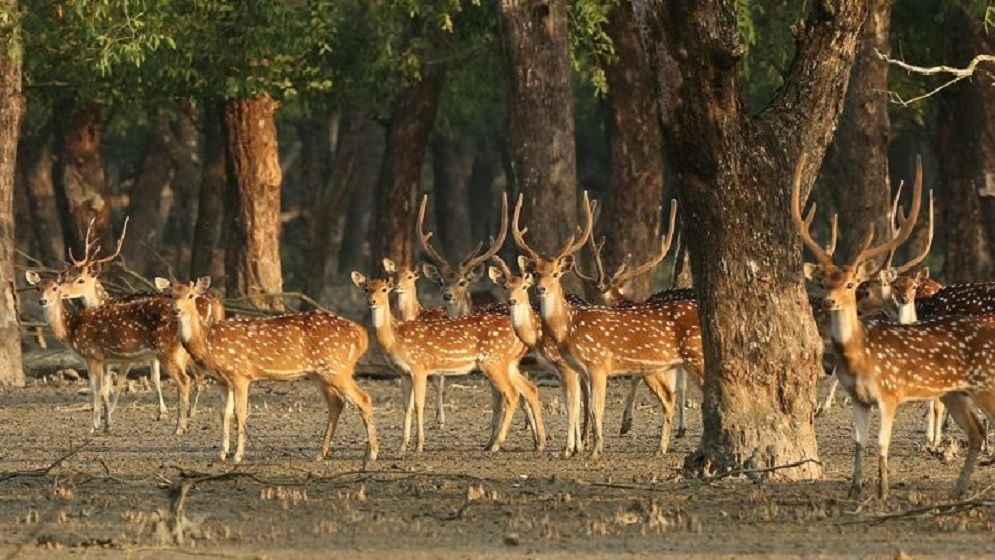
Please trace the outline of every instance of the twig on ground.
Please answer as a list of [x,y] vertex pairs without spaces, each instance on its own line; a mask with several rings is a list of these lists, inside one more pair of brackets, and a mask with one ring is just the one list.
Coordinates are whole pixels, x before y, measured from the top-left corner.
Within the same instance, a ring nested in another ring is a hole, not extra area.
[[46,476],[53,470],[59,466],[64,462],[79,453],[85,447],[90,443],[88,441],[74,448],[71,448],[68,452],[57,459],[46,467],[24,471],[17,471],[6,473],[0,473],[0,481],[21,477],[42,477]]
[[877,515],[869,518],[862,518],[843,521],[839,525],[862,524],[869,524],[876,525],[887,521],[903,519],[936,517],[956,514],[980,508],[990,507],[995,509],[995,498],[980,499],[980,497],[988,493],[993,485],[989,485],[968,499],[909,509],[901,512]]

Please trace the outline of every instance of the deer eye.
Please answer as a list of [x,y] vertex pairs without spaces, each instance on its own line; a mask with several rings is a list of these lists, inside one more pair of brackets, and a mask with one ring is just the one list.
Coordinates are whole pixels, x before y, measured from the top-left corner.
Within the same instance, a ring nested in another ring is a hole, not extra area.
[[385,293],[389,290],[386,287],[385,288],[381,288],[381,292],[384,293]]
[[853,282],[850,282],[846,284],[846,288],[849,289],[853,289],[855,285]]
[[78,284],[82,284],[84,283],[84,279],[82,278],[78,278],[76,282]]

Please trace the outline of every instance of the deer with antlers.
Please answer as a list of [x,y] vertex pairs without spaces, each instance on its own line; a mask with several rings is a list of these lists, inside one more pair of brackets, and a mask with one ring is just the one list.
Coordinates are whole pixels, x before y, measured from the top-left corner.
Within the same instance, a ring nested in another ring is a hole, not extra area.
[[368,279],[361,273],[354,271],[352,277],[354,284],[366,293],[378,342],[390,359],[409,380],[405,385],[405,415],[401,451],[406,451],[410,440],[412,414],[417,418],[417,452],[424,450],[424,426],[423,417],[426,383],[429,375],[464,375],[478,369],[483,372],[491,384],[494,396],[491,436],[486,448],[496,452],[504,442],[520,396],[524,396],[531,411],[530,422],[537,452],[544,449],[546,439],[538,388],[519,371],[519,361],[528,348],[516,337],[507,313],[484,311],[461,317],[430,320],[416,319],[404,322],[397,321],[391,312],[390,293],[396,288],[390,279]]
[[536,276],[536,292],[540,302],[540,315],[543,333],[549,334],[567,359],[586,375],[591,387],[591,404],[594,420],[592,457],[600,457],[604,448],[603,419],[607,378],[613,375],[664,375],[667,395],[661,402],[665,410],[658,452],[665,452],[669,442],[671,422],[674,412],[674,398],[677,370],[689,369],[700,383],[703,373],[703,360],[696,302],[692,301],[677,301],[627,307],[581,306],[571,303],[564,295],[560,278],[574,269],[574,254],[583,247],[592,231],[594,208],[585,192],[583,196],[585,224],[579,236],[572,236],[564,247],[550,257],[542,256],[525,242],[525,231],[519,225],[523,197],[518,198],[512,223],[512,235],[526,257],[520,263]]
[[967,457],[952,493],[957,496],[963,493],[970,481],[984,436],[983,429],[971,409],[972,400],[990,416],[995,414],[995,347],[995,316],[949,317],[903,325],[885,320],[867,320],[859,318],[856,291],[860,282],[869,279],[876,268],[874,260],[903,244],[912,233],[921,206],[922,176],[921,160],[917,165],[909,218],[903,220],[896,234],[883,243],[874,245],[873,229],[869,230],[858,252],[848,264],[838,266],[820,244],[813,239],[801,214],[801,183],[804,156],[797,168],[791,195],[792,218],[804,244],[817,259],[817,264],[807,266],[806,276],[815,279],[825,291],[823,306],[830,313],[832,338],[839,358],[837,375],[853,401],[856,441],[851,494],[858,494],[862,488],[863,452],[867,439],[871,407],[877,406],[880,412],[878,496],[884,499],[888,492],[888,462],[891,431],[897,407],[905,401],[941,398],[951,414],[967,433],[969,441]]
[[228,457],[230,424],[235,417],[237,440],[233,461],[238,464],[244,456],[248,409],[248,393],[251,382],[259,380],[291,381],[309,377],[317,382],[327,403],[328,417],[317,460],[327,457],[340,414],[346,401],[358,408],[367,432],[367,461],[375,461],[378,454],[378,444],[371,397],[354,381],[355,365],[369,347],[366,329],[352,321],[324,312],[298,313],[266,318],[218,319],[201,316],[196,300],[210,287],[210,277],[202,277],[195,283],[174,283],[162,277],[155,279],[155,286],[170,296],[179,323],[181,343],[194,360],[215,372],[225,381],[229,389],[222,418],[223,431],[220,458],[224,461]]
[[135,301],[84,309],[78,313],[71,313],[65,306],[67,282],[62,278],[42,280],[36,272],[30,270],[25,273],[28,283],[36,287],[41,295],[39,301],[56,338],[65,343],[86,361],[93,401],[93,416],[92,431],[96,431],[102,423],[106,432],[111,430],[113,407],[111,381],[105,377],[105,365],[117,365],[125,371],[133,364],[147,362],[152,359],[158,360],[177,384],[179,400],[176,434],[184,433],[188,425],[189,393],[189,379],[185,373],[189,358],[179,341],[177,320],[168,301],[162,298]]
[[[118,297],[111,297],[98,278],[103,265],[112,261],[120,255],[126,235],[129,220],[126,218],[114,252],[107,256],[99,256],[100,250],[92,236],[93,223],[92,219],[86,232],[83,259],[76,259],[71,249],[69,251],[70,262],[75,272],[67,275],[63,282],[62,291],[63,297],[67,299],[81,299],[85,308],[94,308],[104,305],[138,302],[150,298],[162,298],[163,294],[153,291],[143,291]],[[151,375],[158,402],[157,420],[161,420],[167,411],[161,388],[161,366],[158,360],[153,358],[150,365]],[[223,318],[225,311],[220,301],[210,296],[203,296],[197,300],[202,314],[206,314],[209,306],[214,316]],[[204,373],[200,372],[192,378],[195,397],[190,401],[187,417],[193,417],[203,384]],[[117,380],[117,385],[123,383],[132,367],[131,363],[122,364]],[[111,407],[115,407],[119,395],[119,391],[116,385]],[[186,372],[169,372],[173,375],[182,374],[186,376]],[[114,324],[108,328],[117,328]],[[195,365],[194,371],[199,371]]]

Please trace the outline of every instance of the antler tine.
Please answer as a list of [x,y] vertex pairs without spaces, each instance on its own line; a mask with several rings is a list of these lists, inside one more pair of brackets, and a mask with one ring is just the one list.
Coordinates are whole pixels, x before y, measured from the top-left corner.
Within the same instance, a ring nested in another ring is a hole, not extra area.
[[[467,259],[462,266],[466,268],[471,269],[486,261],[499,252],[506,238],[508,227],[508,207],[507,192],[502,193],[501,226],[497,238],[491,238],[491,246],[486,252],[478,256],[473,256]],[[479,248],[472,254],[475,255]]]
[[[913,231],[921,205],[921,195],[923,179],[922,174],[922,162],[921,157],[917,157],[916,172],[913,188],[913,197],[908,219],[902,222],[897,232],[888,241],[872,248],[869,241],[855,256],[852,261],[851,266],[856,267],[862,263],[895,249],[907,240]],[[869,238],[873,237],[873,226],[871,224]]]
[[806,157],[803,153],[796,167],[791,196],[791,215],[796,227],[798,230],[804,244],[822,265],[832,265],[831,255],[817,242],[812,237],[809,228],[809,224],[802,218],[800,197],[802,174],[804,167]]
[[417,226],[417,231],[420,243],[427,257],[441,267],[447,270],[452,268],[446,259],[431,245],[431,238],[434,232],[424,232],[424,221],[428,199],[428,195],[424,194],[422,200],[419,210]]
[[[897,221],[900,219],[904,221],[904,216],[899,217],[899,213],[901,209],[900,202],[902,190],[904,186],[904,181],[900,181],[893,200],[889,214],[889,228],[893,237],[898,233],[899,227],[895,224],[901,222]],[[889,269],[893,267],[893,260],[895,253],[895,249],[892,249],[882,266],[881,270]]]
[[498,266],[501,270],[506,279],[510,279],[513,275],[511,269],[501,257],[497,255],[493,255],[491,258]]
[[924,260],[928,255],[931,249],[934,233],[934,200],[932,190],[930,190],[929,197],[929,219],[927,241],[921,253],[911,260],[895,269],[896,275],[900,275],[905,273],[912,269]]
[[[109,262],[116,258],[121,252],[125,238],[130,217],[126,216],[122,231],[117,243],[116,248],[114,253],[108,256],[93,260],[90,264],[100,264]],[[95,251],[94,256],[95,257],[97,253]]]
[[520,193],[515,206],[512,223],[512,232],[513,238],[520,249],[526,253],[528,257],[535,261],[542,260],[540,256],[535,250],[528,246],[524,239],[524,234],[527,232],[528,228],[521,229],[520,224],[520,217],[524,196]]
[[831,236],[829,244],[826,247],[826,251],[828,255],[833,256],[836,249],[839,236],[838,213],[834,213],[831,219]]
[[658,252],[653,258],[632,270],[626,273],[622,272],[621,266],[613,281],[620,284],[654,269],[667,255],[672,244],[676,223],[677,203],[676,199],[672,199],[671,203],[669,223],[667,234],[661,237],[660,247]]
[[68,253],[74,267],[79,268],[90,265],[91,251],[93,245],[92,234],[92,230],[95,223],[95,217],[92,217],[88,224],[84,239],[84,251],[83,258],[80,260],[76,259],[70,246],[68,250]]
[[582,230],[579,238],[572,235],[563,249],[557,253],[557,259],[559,259],[576,252],[586,243],[593,230],[593,216],[597,206],[596,202],[590,201],[588,193],[585,189],[583,193],[583,202],[585,217],[585,224]]
[[574,273],[584,280],[594,284],[599,287],[603,286],[607,280],[601,254],[603,248],[606,241],[606,237],[602,236],[599,243],[593,236],[590,236],[587,243],[594,259],[596,272],[596,276],[588,276],[581,271],[579,266],[575,264],[574,269]]

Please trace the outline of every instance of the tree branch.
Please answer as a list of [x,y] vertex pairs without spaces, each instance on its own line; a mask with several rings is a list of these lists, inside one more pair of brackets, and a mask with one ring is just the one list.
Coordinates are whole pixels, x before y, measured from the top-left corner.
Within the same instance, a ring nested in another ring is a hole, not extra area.
[[984,62],[995,63],[995,55],[989,54],[982,54],[974,57],[967,66],[961,68],[944,65],[926,67],[910,64],[902,60],[893,58],[875,49],[876,55],[889,65],[897,67],[907,72],[924,76],[947,75],[953,77],[944,83],[928,92],[908,100],[903,99],[897,92],[888,91],[889,100],[893,103],[906,107],[930,97],[962,80],[973,76],[977,71],[979,65]]

